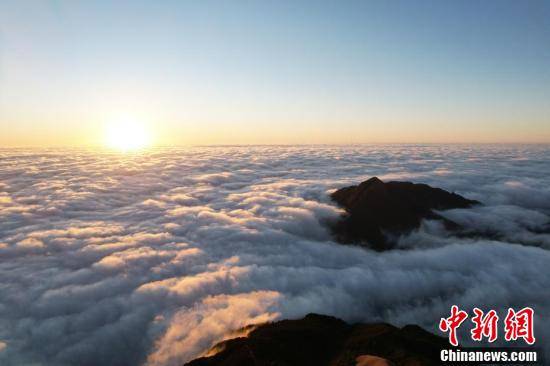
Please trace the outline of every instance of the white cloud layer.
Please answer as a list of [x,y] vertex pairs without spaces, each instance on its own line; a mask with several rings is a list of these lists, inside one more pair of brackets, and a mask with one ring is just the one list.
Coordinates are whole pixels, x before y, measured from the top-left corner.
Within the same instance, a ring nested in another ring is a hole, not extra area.
[[[0,150],[0,364],[9,366],[34,365],[132,365],[177,366],[207,350],[214,343],[247,324],[317,312],[334,315],[349,321],[387,321],[395,324],[416,323],[436,333],[438,318],[447,314],[451,305],[498,309],[502,315],[507,307],[534,306],[536,313],[535,331],[541,346],[550,340],[550,221],[550,149],[540,146],[454,146],[251,147],[169,149],[128,156],[77,150]],[[328,200],[327,191],[358,182],[375,175],[385,179],[412,180],[447,189],[486,203],[484,207],[442,213],[465,226],[472,233],[483,233],[492,239],[456,238],[435,222],[425,222],[421,229],[400,240],[402,250],[380,253],[334,243],[324,224],[337,218],[341,211]]]

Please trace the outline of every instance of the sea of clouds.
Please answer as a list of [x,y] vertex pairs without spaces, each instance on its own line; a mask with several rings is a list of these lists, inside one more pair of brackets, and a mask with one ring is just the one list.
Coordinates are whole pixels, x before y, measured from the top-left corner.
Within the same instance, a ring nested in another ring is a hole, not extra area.
[[[158,149],[137,154],[120,154],[88,150],[0,149],[0,365],[89,366],[174,366],[196,357],[244,325],[284,318],[299,318],[310,312],[334,315],[349,321],[388,322],[398,325],[416,323],[437,334],[438,319],[448,315],[451,304],[498,310],[502,322],[507,308],[534,307],[536,314],[535,333],[539,346],[545,346],[550,338],[550,148],[546,146],[435,146],[372,146],[260,147],[209,147]],[[400,249],[381,253],[335,243],[326,227],[342,213],[326,196],[335,189],[376,176],[386,180],[409,180],[437,186],[483,202],[485,206],[442,213],[472,232],[485,234],[485,239],[470,236],[457,238],[434,222],[425,222],[419,230],[399,240]],[[470,326],[464,325],[459,338],[466,343]]]

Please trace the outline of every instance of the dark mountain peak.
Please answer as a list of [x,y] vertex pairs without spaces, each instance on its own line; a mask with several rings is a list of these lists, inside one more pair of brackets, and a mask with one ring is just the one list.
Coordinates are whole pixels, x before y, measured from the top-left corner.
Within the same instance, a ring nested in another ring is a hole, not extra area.
[[349,324],[334,317],[316,314],[310,314],[303,318],[296,320],[285,320],[261,325],[247,336],[226,341],[214,348],[222,350],[213,356],[200,358],[188,363],[187,366],[246,366],[251,365],[320,366],[355,366],[357,358],[363,356],[381,358],[396,365],[439,365],[439,353],[442,347],[449,347],[446,339],[432,334],[417,326],[407,326],[401,329],[385,323],[367,324]]
[[384,184],[382,180],[381,180],[377,177],[373,177],[361,183],[359,186],[360,187],[368,188],[369,187],[378,185],[382,185]]
[[443,221],[448,228],[455,229],[459,227],[456,223],[446,219],[434,212],[434,210],[443,210],[455,208],[467,208],[480,203],[476,201],[467,199],[457,194],[423,184],[407,182],[392,181],[385,183],[377,177],[373,177],[355,186],[344,187],[332,193],[331,198],[346,210],[347,216],[333,228],[339,241],[361,243],[366,244],[375,249],[382,250],[391,248],[394,244],[388,239],[388,235],[398,236],[419,227],[422,219],[434,219]]
[[376,193],[378,195],[383,194],[383,191],[385,191],[385,186],[383,182],[377,177],[373,177],[361,183],[357,186],[351,186],[343,188],[333,193],[332,198],[341,205],[350,209],[354,208],[362,202],[366,195],[371,196]]

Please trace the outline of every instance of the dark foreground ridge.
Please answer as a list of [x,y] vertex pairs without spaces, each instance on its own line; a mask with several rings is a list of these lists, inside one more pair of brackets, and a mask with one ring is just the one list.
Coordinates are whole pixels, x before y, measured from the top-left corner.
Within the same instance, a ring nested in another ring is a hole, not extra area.
[[246,337],[237,338],[222,342],[213,348],[222,350],[213,356],[200,358],[186,364],[185,366],[337,366],[381,365],[412,366],[422,365],[426,366],[439,365],[440,349],[449,348],[448,340],[432,334],[415,325],[408,325],[400,329],[388,324],[356,324],[352,325],[333,317],[314,314],[310,314],[299,320],[284,320],[259,326]]
[[378,250],[384,250],[392,248],[395,242],[390,238],[407,233],[419,227],[423,219],[441,220],[448,229],[455,230],[461,227],[452,221],[444,218],[432,210],[443,210],[457,208],[468,208],[480,202],[467,199],[457,194],[448,192],[442,189],[432,187],[428,185],[393,181],[385,183],[376,177],[374,177],[356,186],[345,187],[332,193],[331,198],[346,210],[347,215],[332,228],[338,240],[345,243],[359,243]]

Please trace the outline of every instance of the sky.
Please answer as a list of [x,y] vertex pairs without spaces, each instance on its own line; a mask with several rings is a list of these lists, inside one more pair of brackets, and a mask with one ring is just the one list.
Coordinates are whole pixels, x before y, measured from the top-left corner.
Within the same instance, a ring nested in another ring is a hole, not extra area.
[[550,1],[252,1],[0,1],[0,146],[102,146],[108,126],[121,118],[144,127],[156,145],[250,144],[296,144],[497,142],[550,143]]

